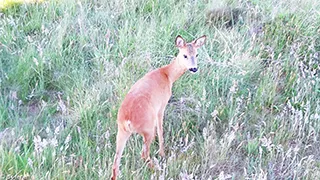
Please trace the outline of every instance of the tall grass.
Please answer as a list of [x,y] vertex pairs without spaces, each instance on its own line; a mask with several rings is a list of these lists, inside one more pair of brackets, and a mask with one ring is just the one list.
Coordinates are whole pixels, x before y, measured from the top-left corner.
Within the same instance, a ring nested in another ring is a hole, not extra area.
[[[174,86],[173,95],[166,109],[164,122],[166,158],[161,158],[155,153],[158,149],[157,141],[153,143],[151,154],[156,163],[155,169],[151,171],[140,158],[142,139],[138,136],[132,136],[127,144],[121,163],[121,179],[320,179],[319,143],[320,119],[320,80],[319,76],[320,50],[320,2],[313,0],[300,2],[291,0],[280,1],[251,1],[163,0],[145,0],[71,1],[48,1],[37,4],[16,5],[2,9],[0,21],[0,178],[5,179],[104,179],[110,177],[115,145],[117,109],[131,85],[149,71],[169,63],[177,52],[173,42],[178,33],[189,41],[205,33],[209,39],[199,54],[199,74],[186,73]],[[221,25],[207,23],[206,12],[213,9],[227,7],[243,9],[238,23],[228,28]]]

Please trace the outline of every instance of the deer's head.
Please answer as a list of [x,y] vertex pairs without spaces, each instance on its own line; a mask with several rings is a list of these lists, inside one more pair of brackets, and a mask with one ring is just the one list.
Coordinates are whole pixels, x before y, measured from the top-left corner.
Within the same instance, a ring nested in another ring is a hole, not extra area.
[[206,40],[206,36],[204,35],[200,37],[189,43],[186,43],[186,42],[179,34],[176,38],[175,43],[177,48],[178,47],[179,48],[179,52],[177,56],[179,63],[180,64],[190,71],[194,73],[198,70],[197,63],[198,51],[197,53],[198,48],[200,48],[204,44]]

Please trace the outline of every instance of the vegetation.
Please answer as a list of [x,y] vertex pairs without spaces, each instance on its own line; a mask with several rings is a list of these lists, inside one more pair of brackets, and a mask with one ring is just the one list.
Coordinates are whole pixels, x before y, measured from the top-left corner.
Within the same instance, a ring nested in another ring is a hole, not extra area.
[[[140,136],[132,136],[128,142],[122,160],[120,179],[320,179],[320,66],[320,2],[315,0],[299,1],[247,0],[243,1],[229,0],[208,1],[204,0],[95,0],[46,1],[41,3],[9,6],[1,10],[0,16],[0,179],[105,179],[111,177],[111,167],[115,150],[116,118],[118,107],[131,85],[149,71],[169,63],[177,52],[173,40],[179,34],[189,41],[205,33],[209,39],[199,53],[199,72],[192,74],[188,72],[174,84],[173,95],[165,112],[164,127],[166,158],[162,158],[157,154],[158,146],[157,141],[153,142],[151,154],[157,166],[151,171],[140,158],[142,140]],[[214,23],[208,23],[207,14],[221,8],[242,9],[233,24],[227,17],[228,27],[220,16]]]

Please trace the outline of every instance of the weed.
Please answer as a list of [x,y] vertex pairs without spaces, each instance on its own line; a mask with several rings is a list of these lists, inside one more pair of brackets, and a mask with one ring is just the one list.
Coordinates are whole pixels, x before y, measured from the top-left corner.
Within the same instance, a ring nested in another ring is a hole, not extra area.
[[[320,71],[319,2],[314,0],[306,1],[265,1],[255,0],[243,1],[227,0],[211,1],[139,0],[51,1],[2,7],[0,14],[0,178],[8,179],[105,179],[110,177],[112,162],[115,150],[116,122],[117,111],[120,103],[132,84],[150,70],[169,63],[176,52],[172,41],[180,33],[187,41],[205,33],[208,37],[206,45],[199,53],[199,72],[193,75],[186,74],[173,86],[173,95],[165,112],[164,132],[166,158],[155,157],[156,167],[152,172],[140,158],[141,140],[138,136],[130,139],[123,155],[120,179],[320,179],[319,143],[320,119]],[[206,21],[206,11],[222,7],[230,7],[241,10],[241,16],[237,17],[238,23],[232,23],[233,28],[227,28],[218,22],[208,25]],[[153,145],[150,150],[155,154],[157,145]]]

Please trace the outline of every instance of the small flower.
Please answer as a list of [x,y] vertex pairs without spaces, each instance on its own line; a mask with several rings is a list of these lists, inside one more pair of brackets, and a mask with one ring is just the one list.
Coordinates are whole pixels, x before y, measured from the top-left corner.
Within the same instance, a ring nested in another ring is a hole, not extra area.
[[34,62],[37,67],[39,64],[38,60],[35,58],[33,58],[33,62]]
[[189,174],[186,172],[181,172],[179,175],[182,180],[188,180],[193,179],[193,174],[191,174],[193,173]]
[[55,138],[51,139],[50,144],[52,147],[57,147],[58,146],[58,142],[56,138],[54,137]]
[[64,143],[67,144],[69,144],[70,140],[71,142],[71,137],[69,133]]
[[60,125],[56,127],[54,131],[54,135],[56,136],[59,135],[60,131]]
[[219,114],[217,110],[214,110],[211,114],[212,117],[215,118],[216,118],[218,114]]
[[32,169],[33,166],[33,162],[31,158],[28,158],[27,163]]
[[224,180],[233,178],[232,177],[232,176],[228,174],[226,175],[225,176],[224,171],[221,171],[218,177],[219,180]]
[[238,83],[235,79],[233,82],[233,84],[229,91],[230,91],[231,94],[233,94],[237,91],[238,87]]

